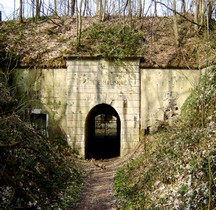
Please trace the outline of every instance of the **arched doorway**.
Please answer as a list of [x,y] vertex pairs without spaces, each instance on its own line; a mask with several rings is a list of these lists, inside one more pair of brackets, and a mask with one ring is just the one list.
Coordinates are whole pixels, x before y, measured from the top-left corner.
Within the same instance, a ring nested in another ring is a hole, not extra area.
[[85,154],[86,158],[104,159],[109,158],[116,157],[120,155],[120,128],[121,130],[120,120],[119,116],[115,109],[111,106],[106,104],[100,104],[96,106],[89,112],[89,113],[86,119],[85,130]]

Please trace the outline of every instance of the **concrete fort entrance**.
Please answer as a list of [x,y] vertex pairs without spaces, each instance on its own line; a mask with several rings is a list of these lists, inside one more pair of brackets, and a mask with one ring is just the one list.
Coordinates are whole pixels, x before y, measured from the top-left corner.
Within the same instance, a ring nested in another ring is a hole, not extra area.
[[108,61],[101,59],[82,59],[83,60],[73,59],[68,61],[67,74],[67,108],[66,112],[67,122],[67,130],[68,142],[78,153],[87,158],[107,158],[119,156],[122,156],[130,152],[137,144],[139,140],[139,60],[128,60],[125,62]]

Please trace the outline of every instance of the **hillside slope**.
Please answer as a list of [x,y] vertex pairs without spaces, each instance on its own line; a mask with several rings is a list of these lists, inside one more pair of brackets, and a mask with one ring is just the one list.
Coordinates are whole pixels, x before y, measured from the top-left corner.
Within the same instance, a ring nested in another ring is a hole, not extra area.
[[187,100],[182,110],[182,117],[177,121],[173,127],[168,127],[161,131],[153,135],[146,136],[143,140],[144,147],[141,155],[117,171],[115,179],[115,188],[116,196],[119,201],[119,207],[123,209],[203,209],[216,209],[216,68],[212,68],[209,72],[205,74],[199,86],[191,95]]
[[118,17],[110,17],[103,22],[98,21],[97,17],[82,17],[81,43],[77,46],[77,23],[76,18],[70,17],[45,17],[35,24],[31,19],[26,20],[22,25],[15,21],[0,22],[0,36],[1,50],[4,50],[4,56],[0,60],[9,59],[13,58],[16,62],[17,66],[34,68],[39,67],[56,67],[65,66],[66,57],[73,55],[80,56],[90,56],[115,57],[120,58],[130,56],[138,56],[141,58],[143,67],[182,68],[200,68],[214,64],[216,55],[215,36],[216,25],[214,20],[212,20],[212,30],[209,39],[205,38],[204,32],[197,34],[192,23],[181,17],[178,18],[178,34],[179,32],[178,44],[176,44],[176,39],[173,27],[173,21],[172,17],[152,17],[134,18],[132,27],[128,18]]
[[82,170],[76,162],[72,151],[65,140],[57,137],[52,139],[42,136],[37,130],[36,131],[29,121],[27,122],[22,119],[20,113],[25,110],[25,106],[18,101],[14,91],[15,87],[9,86],[5,78],[5,72],[0,71],[0,209],[24,209],[40,207],[41,209],[45,209],[57,207],[67,208],[69,205],[71,208],[77,199],[82,188]]

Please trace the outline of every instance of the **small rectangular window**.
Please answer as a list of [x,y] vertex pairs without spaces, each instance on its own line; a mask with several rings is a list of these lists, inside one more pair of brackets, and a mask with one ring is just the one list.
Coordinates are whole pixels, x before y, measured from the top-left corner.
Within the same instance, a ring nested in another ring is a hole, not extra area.
[[46,137],[48,137],[48,114],[36,113],[31,113],[30,118],[31,123],[35,129],[39,131],[40,134]]

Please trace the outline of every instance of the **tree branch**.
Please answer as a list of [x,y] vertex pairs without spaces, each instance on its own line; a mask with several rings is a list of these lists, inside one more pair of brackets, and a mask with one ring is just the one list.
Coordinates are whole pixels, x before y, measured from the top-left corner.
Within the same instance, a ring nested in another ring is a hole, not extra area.
[[152,1],[158,4],[160,4],[167,8],[169,10],[177,14],[183,18],[191,23],[201,27],[203,26],[201,25],[196,22],[195,22],[184,15],[183,15],[177,11],[176,11],[169,7],[165,4],[161,2],[153,0]]

